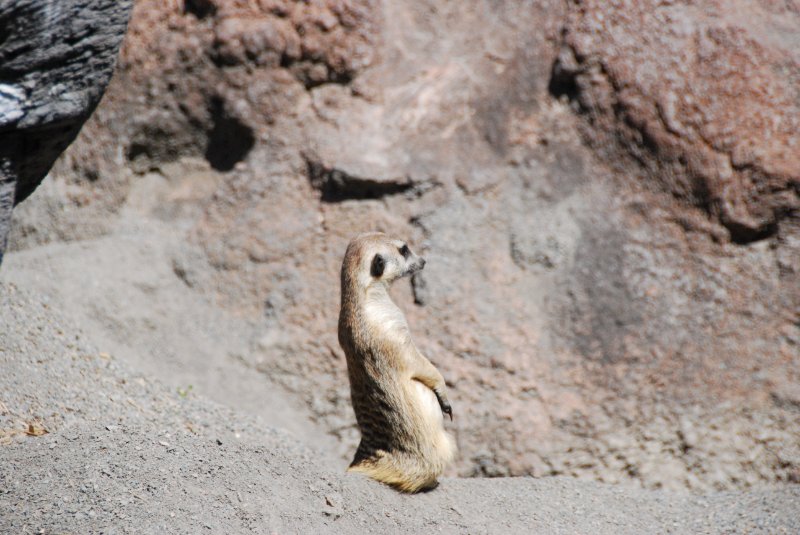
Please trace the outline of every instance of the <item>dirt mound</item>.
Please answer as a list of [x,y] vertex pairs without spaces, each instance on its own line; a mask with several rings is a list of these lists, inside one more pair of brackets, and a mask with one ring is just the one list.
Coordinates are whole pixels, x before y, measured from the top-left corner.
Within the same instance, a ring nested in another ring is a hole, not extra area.
[[0,322],[8,329],[0,332],[0,390],[3,394],[0,412],[0,531],[13,532],[181,533],[203,531],[214,533],[270,533],[274,532],[357,533],[378,529],[391,534],[434,530],[449,532],[521,533],[536,529],[556,533],[636,533],[668,530],[717,533],[740,531],[772,533],[798,530],[795,504],[800,497],[797,487],[749,494],[724,494],[700,497],[610,487],[567,479],[445,480],[436,491],[408,497],[359,476],[348,476],[320,462],[318,453],[256,419],[189,394],[165,388],[159,381],[131,371],[125,364],[97,349],[92,339],[63,317],[54,304],[12,284],[0,283]]

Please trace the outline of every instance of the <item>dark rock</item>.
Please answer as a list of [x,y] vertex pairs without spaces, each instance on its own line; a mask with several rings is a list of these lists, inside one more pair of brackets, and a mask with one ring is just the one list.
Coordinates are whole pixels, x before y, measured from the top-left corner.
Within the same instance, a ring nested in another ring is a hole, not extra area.
[[130,0],[100,0],[89,3],[77,0],[21,0],[0,5],[0,261],[4,250],[12,206],[21,202],[31,194],[50,169],[54,161],[74,138],[99,101],[112,74],[119,46],[124,35],[131,6]]

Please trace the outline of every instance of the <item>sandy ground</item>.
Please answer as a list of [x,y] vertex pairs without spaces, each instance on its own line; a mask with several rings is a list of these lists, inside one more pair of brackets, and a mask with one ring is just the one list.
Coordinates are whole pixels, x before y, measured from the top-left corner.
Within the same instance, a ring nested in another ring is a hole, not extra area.
[[261,417],[268,425],[285,429],[306,442],[316,441],[323,450],[332,451],[332,442],[325,442],[328,436],[314,427],[311,415],[241,357],[258,341],[258,327],[243,319],[230,316],[187,287],[174,272],[169,250],[181,250],[177,239],[161,222],[142,223],[126,226],[114,235],[82,242],[56,243],[10,255],[4,263],[1,278],[24,287],[34,288],[85,330],[102,351],[161,381],[173,391],[179,390],[208,397],[220,403]]
[[431,532],[454,533],[800,533],[800,487],[792,486],[746,493],[724,493],[702,496],[611,486],[563,478],[445,479],[436,491],[409,497],[361,477],[344,474],[345,457],[291,397],[238,357],[258,338],[257,326],[224,313],[187,288],[173,268],[168,250],[174,235],[157,222],[132,219],[104,238],[48,245],[8,255],[0,272],[0,530],[5,533],[414,533]]

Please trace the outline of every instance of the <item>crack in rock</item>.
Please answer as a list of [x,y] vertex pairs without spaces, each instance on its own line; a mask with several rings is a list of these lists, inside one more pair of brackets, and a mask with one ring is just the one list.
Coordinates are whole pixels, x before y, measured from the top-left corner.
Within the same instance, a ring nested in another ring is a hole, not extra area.
[[306,160],[309,180],[313,188],[320,192],[322,201],[332,203],[354,200],[379,199],[388,196],[409,192],[415,187],[415,183],[407,175],[383,177],[378,174],[364,173],[354,170],[344,169],[348,166],[333,166],[307,156]]

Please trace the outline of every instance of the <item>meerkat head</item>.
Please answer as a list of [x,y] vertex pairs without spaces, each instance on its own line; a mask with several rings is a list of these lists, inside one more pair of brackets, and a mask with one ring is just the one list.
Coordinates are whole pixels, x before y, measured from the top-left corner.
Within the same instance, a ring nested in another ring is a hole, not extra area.
[[413,253],[405,241],[393,238],[381,233],[367,233],[358,236],[349,243],[343,266],[343,275],[348,274],[358,280],[360,286],[365,287],[377,282],[388,284],[399,278],[415,273],[423,269],[425,263],[425,259]]

